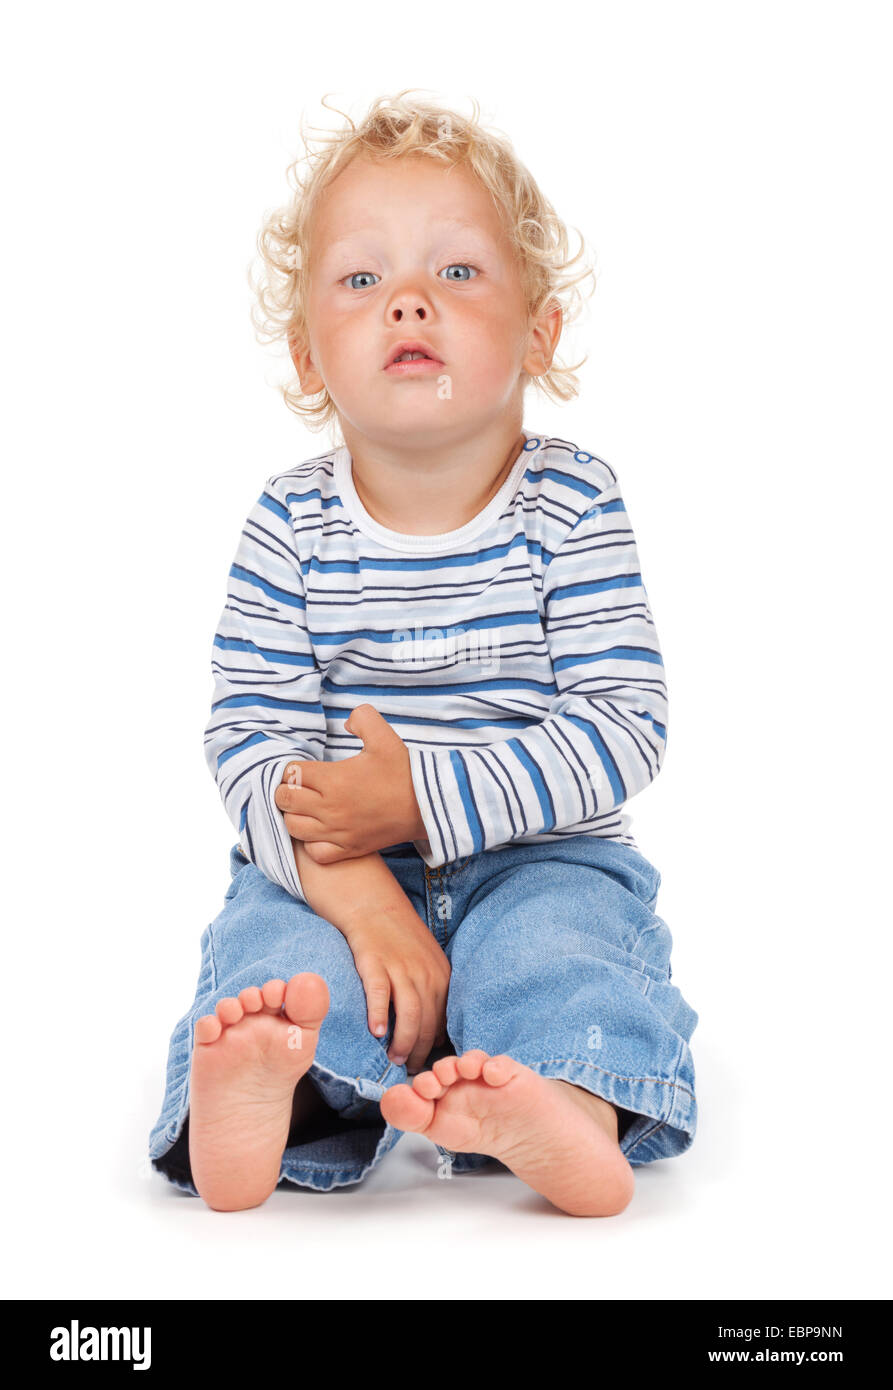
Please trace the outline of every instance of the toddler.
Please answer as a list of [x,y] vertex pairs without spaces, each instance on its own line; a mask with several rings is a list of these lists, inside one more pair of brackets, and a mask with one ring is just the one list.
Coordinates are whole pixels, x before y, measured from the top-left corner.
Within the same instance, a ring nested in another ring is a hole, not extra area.
[[242,532],[213,649],[214,699],[205,734],[206,757],[239,840],[230,851],[230,883],[220,913],[203,933],[196,998],[172,1034],[162,1110],[150,1138],[150,1160],[173,1183],[221,1212],[260,1205],[281,1180],[323,1192],[361,1181],[408,1130],[436,1144],[440,1176],[501,1164],[563,1212],[583,1216],[619,1214],[633,1197],[634,1167],[684,1152],[696,1134],[695,1074],[689,1042],[698,1017],[671,981],[671,932],[654,910],[661,875],[637,849],[623,805],[657,776],[666,750],[667,697],[661,652],[617,475],[611,464],[565,440],[523,428],[523,395],[532,382],[559,401],[576,395],[575,374],[554,357],[577,292],[564,226],[506,140],[471,120],[401,93],[320,144],[290,204],[269,217],[259,240],[267,275],[258,287],[268,335],[286,337],[297,375],[285,399],[315,429],[337,422],[343,443],[267,479]]

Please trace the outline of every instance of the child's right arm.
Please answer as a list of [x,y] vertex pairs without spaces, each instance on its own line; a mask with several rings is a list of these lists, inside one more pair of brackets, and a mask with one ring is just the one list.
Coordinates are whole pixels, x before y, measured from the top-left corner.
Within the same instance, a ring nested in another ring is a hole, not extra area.
[[296,867],[310,908],[342,932],[350,948],[366,994],[370,1030],[379,1037],[387,1031],[389,1001],[393,999],[396,1021],[389,1056],[395,1064],[406,1059],[409,1072],[421,1070],[434,1044],[445,1041],[445,1016],[450,967],[447,958],[378,852],[320,865],[307,854],[302,841],[292,839]]

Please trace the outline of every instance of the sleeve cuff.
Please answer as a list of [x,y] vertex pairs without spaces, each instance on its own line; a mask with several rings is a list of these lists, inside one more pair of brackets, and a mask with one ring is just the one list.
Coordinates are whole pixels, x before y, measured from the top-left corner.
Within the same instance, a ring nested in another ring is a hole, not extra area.
[[281,782],[285,767],[296,758],[293,752],[269,764],[262,770],[260,783],[251,799],[266,824],[257,824],[256,818],[250,816],[249,824],[257,858],[256,867],[268,877],[300,902],[308,903],[297,868],[291,835],[285,825],[283,813],[275,803],[275,792]]
[[408,746],[413,786],[426,836],[412,841],[415,848],[428,867],[435,868],[443,866],[446,861],[439,828],[431,803],[428,787],[423,750],[415,746]]

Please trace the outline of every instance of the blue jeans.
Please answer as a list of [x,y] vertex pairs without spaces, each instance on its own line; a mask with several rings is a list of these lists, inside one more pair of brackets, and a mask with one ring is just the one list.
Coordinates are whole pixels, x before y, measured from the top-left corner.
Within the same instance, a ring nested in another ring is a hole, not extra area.
[[[632,1166],[682,1154],[692,1143],[696,1128],[695,1072],[688,1043],[699,1017],[671,982],[671,932],[653,910],[661,875],[637,850],[621,842],[577,834],[561,841],[504,846],[431,870],[409,842],[381,852],[404,892],[444,950],[452,966],[445,1025],[457,1056],[471,1049],[510,1056],[541,1074],[573,1083],[621,1108],[620,1147]],[[359,1183],[403,1134],[383,1121],[378,1103],[386,1088],[407,1080],[406,1067],[392,1064],[387,1055],[395,1017],[381,1040],[370,1033],[364,991],[346,940],[334,926],[264,876],[235,845],[230,852],[231,882],[221,911],[201,937],[201,964],[195,998],[171,1036],[163,1107],[149,1139],[150,1161],[176,1186],[196,1195],[188,1155],[189,1080],[195,1023],[224,997],[309,970],[326,979],[331,1000],[309,1076],[328,1108],[283,1154],[280,1179],[321,1191]],[[453,1154],[437,1146],[457,1173],[495,1162],[483,1154]]]

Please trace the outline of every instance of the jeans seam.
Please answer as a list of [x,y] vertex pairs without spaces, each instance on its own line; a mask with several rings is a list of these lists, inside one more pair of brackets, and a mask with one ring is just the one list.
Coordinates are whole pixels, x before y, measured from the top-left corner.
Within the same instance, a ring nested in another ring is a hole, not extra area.
[[218,985],[218,975],[216,965],[216,959],[214,951],[214,941],[213,924],[209,924],[208,929],[208,946],[209,962],[212,980],[212,992],[216,992]]
[[[444,906],[444,900],[447,892],[441,867],[439,865],[435,870],[438,879],[439,897],[439,907],[442,912]],[[444,941],[440,941],[440,934],[435,925],[435,938],[442,947],[445,943],[445,927],[444,930]],[[442,925],[443,919],[437,916],[436,921]]]
[[432,901],[431,876],[432,872],[437,872],[429,869],[429,866],[425,865],[426,910],[427,918],[426,924],[429,930],[433,935],[435,939],[439,943],[435,922],[435,916]]
[[537,1059],[537,1066],[541,1063],[572,1063],[585,1066],[601,1072],[605,1075],[621,1080],[629,1082],[633,1081],[667,1086],[680,1090],[694,1098],[693,1092],[689,1088],[674,1080],[670,1081],[660,1078],[636,1076],[630,1076],[614,1073],[592,1062],[584,1061],[576,1057],[555,1057]]
[[630,1153],[644,1140],[651,1137],[667,1124],[667,1120],[662,1120],[652,1128],[647,1130],[627,1149],[626,1154]]
[[[686,1044],[682,1039],[680,1047],[672,1085],[690,1095],[694,1101],[694,1094],[686,1087],[680,1085],[675,1079],[678,1074],[686,1049]],[[631,1153],[635,1147],[645,1139],[651,1137],[669,1122],[667,1118],[654,1128],[645,1131],[626,1152]]]

